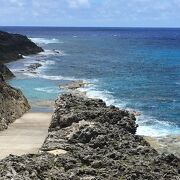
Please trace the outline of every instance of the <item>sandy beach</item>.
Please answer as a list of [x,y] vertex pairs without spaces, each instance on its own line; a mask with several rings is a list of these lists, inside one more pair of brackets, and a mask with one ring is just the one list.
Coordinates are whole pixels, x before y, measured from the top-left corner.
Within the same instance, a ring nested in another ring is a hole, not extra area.
[[50,113],[27,113],[22,116],[22,117],[18,119],[13,123],[11,124],[7,130],[0,132],[0,159],[4,158],[10,154],[19,155],[30,153],[37,153],[39,149],[43,143],[48,133],[48,129],[52,114]]

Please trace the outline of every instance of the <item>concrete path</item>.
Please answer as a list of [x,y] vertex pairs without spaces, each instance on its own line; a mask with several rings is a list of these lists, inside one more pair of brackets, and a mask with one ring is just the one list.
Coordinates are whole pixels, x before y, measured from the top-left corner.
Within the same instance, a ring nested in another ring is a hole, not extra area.
[[48,128],[51,121],[51,118],[52,114],[50,113],[26,113],[26,114],[19,119],[18,119],[13,123],[11,124],[7,130],[0,132],[0,159],[4,158],[10,154],[19,155],[25,154],[28,153],[37,153],[39,149],[42,145],[48,133]]

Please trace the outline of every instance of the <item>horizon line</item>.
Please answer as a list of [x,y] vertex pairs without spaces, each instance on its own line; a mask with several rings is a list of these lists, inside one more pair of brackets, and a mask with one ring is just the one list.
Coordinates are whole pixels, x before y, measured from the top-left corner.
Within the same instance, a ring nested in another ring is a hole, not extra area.
[[168,27],[164,26],[160,27],[156,26],[52,26],[44,25],[40,26],[32,25],[0,25],[0,27],[26,27],[41,28],[145,28],[160,29],[180,29],[180,27]]

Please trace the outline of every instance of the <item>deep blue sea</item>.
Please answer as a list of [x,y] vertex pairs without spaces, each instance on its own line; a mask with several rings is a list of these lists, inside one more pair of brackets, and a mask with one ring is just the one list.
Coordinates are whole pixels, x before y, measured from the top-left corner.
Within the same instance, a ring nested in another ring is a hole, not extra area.
[[[62,91],[58,86],[62,83],[67,82],[72,80],[81,79],[92,84],[84,89],[89,97],[96,97],[104,99],[109,104],[113,104],[123,109],[134,110],[141,113],[137,121],[139,125],[137,133],[143,135],[157,136],[173,134],[180,134],[180,29],[136,28],[55,28],[45,27],[41,28],[29,27],[1,27],[0,29],[15,33],[27,35],[33,41],[45,49],[45,52],[36,55],[25,57],[21,60],[8,64],[11,70],[16,74],[16,78],[10,81],[10,84],[21,89],[31,102],[38,101],[42,101],[55,100]],[[37,62],[41,63],[43,66],[37,69],[35,73],[25,71],[28,65]]]

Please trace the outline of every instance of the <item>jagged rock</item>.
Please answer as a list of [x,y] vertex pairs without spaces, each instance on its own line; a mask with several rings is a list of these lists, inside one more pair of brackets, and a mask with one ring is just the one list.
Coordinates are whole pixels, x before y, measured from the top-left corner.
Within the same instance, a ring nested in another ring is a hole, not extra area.
[[42,66],[43,65],[39,63],[35,63],[33,64],[32,64],[27,67],[28,71],[32,71],[31,72]]
[[0,179],[29,179],[44,180],[48,179],[79,180],[85,180],[89,179],[94,180],[106,180],[110,179],[117,180],[123,179],[130,180],[142,180],[146,179],[151,180],[159,179],[170,180],[178,180],[180,171],[180,160],[173,155],[166,156],[164,155],[160,155],[140,136],[135,135],[136,130],[135,117],[127,111],[121,110],[113,106],[108,106],[101,100],[95,99],[91,99],[72,94],[65,94],[56,99],[56,109],[50,126],[48,135],[41,149],[41,153],[34,155],[14,156],[10,156],[0,162]]
[[14,77],[14,75],[5,65],[0,63],[0,76],[1,76],[0,80],[2,80],[2,81],[10,79]]
[[0,31],[0,62],[3,63],[9,62],[14,60],[19,59],[23,57],[23,55],[26,55],[35,54],[43,51],[44,50],[40,47],[39,47],[25,36],[17,34],[11,34],[6,32]]
[[[9,123],[11,123],[16,119],[22,116],[26,111],[30,109],[30,107],[26,99],[20,90],[14,88],[6,84],[5,81],[13,77],[14,77],[13,73],[3,64],[23,57],[23,55],[26,55],[35,54],[43,51],[43,49],[39,47],[25,36],[17,34],[11,34],[6,32],[0,31],[0,130],[6,129]],[[35,67],[31,67],[29,68],[33,68]]]
[[0,76],[7,80],[15,76],[14,75],[5,65],[2,64],[5,63],[10,62],[24,57],[22,56],[25,55],[35,54],[43,51],[44,50],[40,47],[39,47],[25,36],[17,34],[11,34],[6,32],[0,31]]
[[5,83],[6,82],[1,81],[0,84],[0,131],[5,129],[7,128],[9,123],[11,123],[16,119],[20,117],[27,111],[31,108],[30,107],[27,100],[24,96],[21,91],[10,86]]
[[69,83],[65,84],[61,84],[60,87],[60,88],[64,89],[75,90],[79,88],[84,88],[87,83],[83,82],[85,81],[79,80],[75,80],[77,81],[73,81]]

